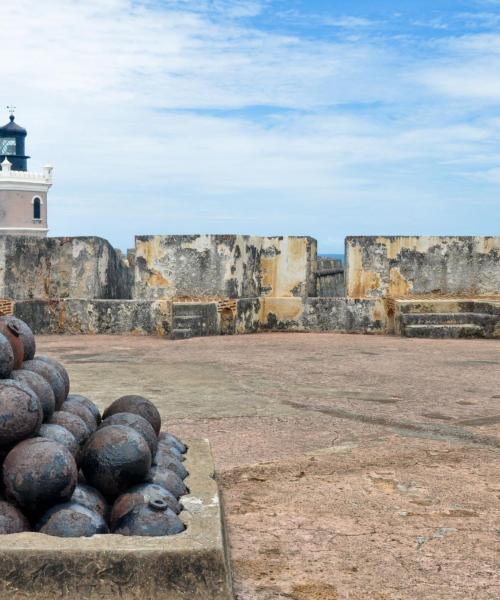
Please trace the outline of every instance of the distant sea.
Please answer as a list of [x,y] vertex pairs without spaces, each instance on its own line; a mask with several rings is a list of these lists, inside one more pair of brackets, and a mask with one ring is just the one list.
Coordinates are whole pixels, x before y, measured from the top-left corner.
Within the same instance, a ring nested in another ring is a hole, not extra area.
[[344,264],[344,254],[328,253],[326,253],[318,252],[318,256],[320,256],[334,259],[338,259],[342,261],[342,264]]

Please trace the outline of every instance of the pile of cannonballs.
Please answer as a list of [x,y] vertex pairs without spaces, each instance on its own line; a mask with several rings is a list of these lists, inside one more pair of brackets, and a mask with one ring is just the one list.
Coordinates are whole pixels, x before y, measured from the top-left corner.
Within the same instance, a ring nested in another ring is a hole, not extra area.
[[188,490],[183,480],[189,475],[183,463],[187,449],[179,439],[167,432],[161,432],[161,416],[152,402],[139,395],[124,396],[114,401],[101,415],[96,405],[84,395],[69,394],[70,382],[66,369],[53,358],[36,355],[35,337],[27,324],[14,316],[0,317],[0,462],[2,466],[2,487],[0,493],[0,534],[34,531],[61,537],[76,537],[107,533],[146,536],[174,535],[186,529],[179,517],[182,507],[180,499]]

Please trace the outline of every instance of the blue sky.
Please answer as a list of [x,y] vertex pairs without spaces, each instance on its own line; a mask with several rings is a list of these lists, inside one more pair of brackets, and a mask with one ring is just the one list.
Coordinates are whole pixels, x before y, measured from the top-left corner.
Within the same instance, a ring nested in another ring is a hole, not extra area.
[[346,234],[500,234],[500,0],[363,0],[347,2],[320,0],[164,0],[158,1],[102,0],[17,0],[2,7],[3,56],[0,102],[17,105],[17,120],[29,130],[28,147],[34,170],[51,161],[55,168],[55,184],[50,194],[49,235],[101,235],[123,249],[132,246],[134,234],[173,233],[235,233],[311,235],[318,239],[322,253],[341,251]]

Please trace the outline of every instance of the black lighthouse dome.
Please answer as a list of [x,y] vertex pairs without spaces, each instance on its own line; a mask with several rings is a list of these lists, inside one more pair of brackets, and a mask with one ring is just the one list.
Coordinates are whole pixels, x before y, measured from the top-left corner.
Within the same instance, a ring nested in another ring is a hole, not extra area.
[[14,115],[12,113],[9,118],[9,123],[0,128],[0,162],[7,158],[12,165],[12,170],[23,171],[27,171],[27,160],[29,157],[25,155],[25,140],[27,135],[27,131],[16,123]]

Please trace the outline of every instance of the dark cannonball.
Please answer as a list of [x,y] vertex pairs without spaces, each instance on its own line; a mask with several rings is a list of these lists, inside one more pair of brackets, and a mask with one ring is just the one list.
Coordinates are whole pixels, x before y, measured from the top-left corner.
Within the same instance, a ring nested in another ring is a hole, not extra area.
[[71,413],[78,416],[84,421],[88,428],[91,433],[97,430],[97,423],[93,414],[85,405],[81,403],[76,400],[67,399],[61,406],[60,410]]
[[30,525],[27,519],[17,507],[6,501],[0,500],[0,534],[9,534],[22,532],[30,530]]
[[37,355],[37,360],[44,362],[54,367],[61,377],[64,383],[64,392],[65,394],[64,399],[66,399],[69,393],[70,387],[70,379],[68,374],[64,366],[60,362],[55,359],[51,357]]
[[102,516],[106,520],[108,519],[110,508],[105,498],[97,489],[85,484],[78,483],[71,498],[71,502],[74,502],[80,504]]
[[157,449],[157,437],[150,423],[138,414],[128,413],[116,413],[102,420],[100,428],[112,425],[122,425],[130,427],[142,435],[148,445],[152,458],[155,454]]
[[45,378],[51,386],[54,393],[56,409],[57,411],[66,398],[64,381],[58,371],[51,365],[41,360],[37,356],[37,358],[24,362],[21,369],[35,372]]
[[58,503],[68,501],[75,489],[77,478],[77,467],[74,459],[70,452],[63,445],[48,439],[39,437],[26,440],[17,445],[6,457],[3,467],[3,478],[7,497],[13,500],[20,506],[32,512],[38,512]]
[[166,536],[178,534],[185,530],[185,526],[178,516],[171,510],[168,507],[164,501],[158,498],[150,501],[148,504],[139,504],[122,516],[116,523],[112,533],[130,536]]
[[127,395],[115,400],[105,411],[103,415],[103,419],[117,413],[124,413],[122,412],[138,414],[146,419],[152,426],[157,436],[161,427],[161,418],[158,411],[152,402],[142,396],[134,395]]
[[36,352],[36,341],[33,332],[26,322],[14,316],[2,316],[0,319],[8,324],[11,323],[18,327],[19,335],[23,343],[24,351],[24,361],[33,359]]
[[177,498],[179,498],[189,492],[188,489],[180,477],[172,471],[153,466],[144,478],[144,482],[157,484],[163,487],[169,491]]
[[178,448],[174,446],[162,441],[158,441],[158,449],[162,448],[161,449],[169,453],[182,462],[183,461],[185,460],[186,456],[180,452],[179,452]]
[[20,330],[19,325],[12,321],[10,322],[0,318],[0,333],[4,335],[8,340],[14,353],[14,363],[13,368],[16,370],[21,368],[24,357],[24,346],[23,341],[20,335]]
[[41,437],[46,438],[59,443],[66,447],[70,452],[77,463],[79,459],[80,447],[76,438],[67,428],[57,424],[49,423],[43,423],[38,431],[38,436]]
[[185,454],[187,451],[187,447],[179,438],[172,434],[168,432],[160,432],[158,436],[158,443],[163,444],[170,445],[177,449],[180,454]]
[[91,434],[89,427],[87,425],[79,416],[63,410],[54,412],[48,423],[61,425],[70,431],[74,436],[79,444],[82,445],[88,439]]
[[98,408],[90,399],[85,396],[78,394],[68,394],[67,400],[77,401],[82,404],[86,406],[92,413],[94,417],[98,426],[101,422],[101,416],[100,412]]
[[152,464],[160,469],[164,470],[169,469],[178,475],[181,479],[185,479],[189,473],[181,461],[172,454],[167,446],[159,446],[157,451],[153,459]]
[[11,346],[8,339],[4,335],[0,333],[0,378],[9,378],[14,367],[14,354]]
[[47,511],[36,525],[36,530],[42,533],[53,536],[62,537],[90,537],[96,534],[104,534],[109,532],[106,522],[102,516],[87,507],[75,502],[67,502],[53,507]]
[[44,420],[49,420],[55,409],[55,397],[52,389],[48,381],[38,374],[32,371],[22,369],[13,371],[11,375],[11,378],[24,384],[34,391],[40,402],[42,407]]
[[148,446],[143,437],[132,428],[120,425],[112,425],[98,430],[89,439],[83,451],[82,468],[85,477],[88,484],[96,488],[106,496],[115,497],[124,492],[131,486],[143,481],[151,466],[151,454]]
[[180,513],[182,508],[180,503],[171,492],[160,486],[155,484],[140,484],[128,489],[127,492],[118,497],[114,503],[112,508],[110,520],[110,527],[114,528],[119,519],[136,506],[142,504],[148,504],[150,501],[158,498],[165,502],[170,509],[176,514]]
[[6,448],[29,437],[37,431],[42,423],[43,417],[43,412],[41,404],[34,391],[18,381],[12,379],[0,380],[0,447]]

